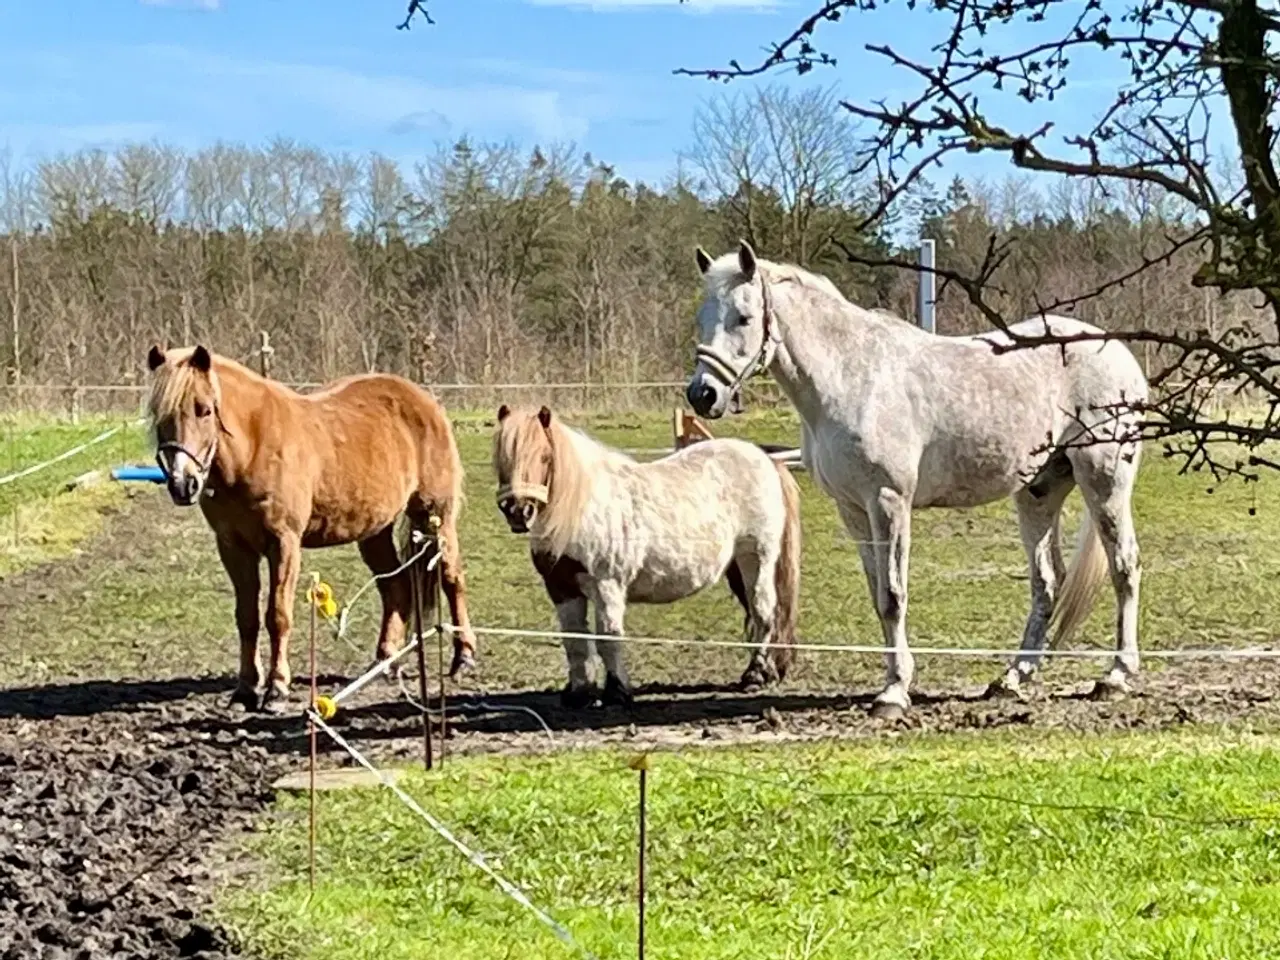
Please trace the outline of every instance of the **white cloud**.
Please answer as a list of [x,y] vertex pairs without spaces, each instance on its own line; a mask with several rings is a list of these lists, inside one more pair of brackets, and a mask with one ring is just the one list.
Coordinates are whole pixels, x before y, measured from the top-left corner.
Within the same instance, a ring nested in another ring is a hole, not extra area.
[[140,0],[141,4],[147,6],[202,10],[212,12],[220,10],[222,5],[222,0]]
[[320,110],[353,125],[400,132],[453,130],[475,132],[482,135],[521,130],[540,141],[583,139],[592,119],[608,107],[595,89],[573,95],[550,84],[479,83],[444,86],[405,76],[372,74],[340,67],[264,60],[246,60],[195,52],[181,47],[148,46],[142,52],[161,62],[164,76],[185,75],[187,80],[198,80],[205,91],[216,90],[229,101],[251,97],[268,110],[283,107],[294,113],[305,106]]
[[555,6],[590,9],[603,12],[646,9],[651,8],[681,8],[691,12],[704,13],[729,10],[752,12],[773,11],[783,5],[783,0],[687,0],[683,3],[679,0],[525,0],[535,6]]

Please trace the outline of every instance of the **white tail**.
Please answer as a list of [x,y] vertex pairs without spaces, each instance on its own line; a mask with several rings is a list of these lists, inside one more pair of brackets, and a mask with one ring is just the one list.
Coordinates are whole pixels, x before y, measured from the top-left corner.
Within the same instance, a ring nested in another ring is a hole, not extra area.
[[1099,535],[1087,505],[1084,510],[1075,550],[1064,580],[1060,585],[1050,624],[1050,648],[1056,648],[1069,639],[1088,617],[1095,605],[1100,588],[1109,573],[1108,561]]

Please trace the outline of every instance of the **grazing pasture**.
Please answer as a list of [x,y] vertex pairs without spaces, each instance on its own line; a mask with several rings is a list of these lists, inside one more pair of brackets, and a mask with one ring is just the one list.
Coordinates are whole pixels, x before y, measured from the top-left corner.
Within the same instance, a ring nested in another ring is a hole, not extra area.
[[[782,686],[744,694],[731,689],[746,659],[744,649],[637,645],[626,652],[637,704],[573,713],[558,704],[565,660],[557,642],[479,634],[478,669],[449,691],[457,713],[443,770],[405,776],[406,788],[602,958],[634,953],[635,778],[624,762],[639,749],[657,749],[651,781],[650,951],[654,957],[894,957],[1205,957],[1266,955],[1280,949],[1273,891],[1279,857],[1270,820],[1205,825],[1195,821],[1280,813],[1274,790],[1275,661],[1145,660],[1136,695],[1111,705],[1080,699],[1097,666],[1055,659],[1026,702],[977,699],[1001,662],[929,656],[927,646],[1016,649],[1030,594],[1011,504],[915,516],[909,620],[919,657],[917,705],[906,721],[889,725],[866,718],[883,667],[880,656],[804,651]],[[0,549],[0,756],[45,758],[0,768],[0,788],[12,811],[56,833],[78,816],[120,833],[94,853],[106,874],[83,882],[34,858],[1,867],[45,894],[39,912],[6,928],[33,939],[40,929],[109,932],[127,921],[163,942],[207,938],[213,955],[343,958],[416,955],[555,957],[573,955],[383,790],[321,795],[318,896],[306,906],[306,800],[282,796],[245,836],[221,832],[270,800],[264,786],[275,773],[300,769],[307,748],[300,716],[267,717],[230,710],[237,655],[230,589],[201,516],[174,508],[161,487],[108,483],[67,495],[61,486],[92,467],[150,458],[137,428],[37,475],[0,488],[0,528],[9,536],[13,503],[48,532]],[[1134,501],[1144,566],[1141,649],[1273,646],[1280,585],[1280,483],[1224,484],[1183,476],[1150,449]],[[555,617],[526,549],[498,514],[489,462],[493,411],[453,413],[468,479],[460,536],[476,627],[554,630]],[[800,472],[804,534],[799,639],[805,643],[879,644],[880,634],[857,555],[828,502]],[[418,716],[393,684],[377,682],[337,716],[340,731],[381,764],[406,766],[420,751]],[[628,608],[628,634],[677,639],[740,640],[741,610],[724,584],[681,604]],[[321,689],[331,690],[369,665],[378,633],[376,592],[353,607],[346,638],[320,632]],[[616,448],[669,448],[670,413],[574,415],[572,421]],[[23,420],[15,431],[16,469],[102,431],[97,423],[68,428]],[[344,603],[369,577],[354,547],[306,552],[302,573],[320,572]],[[792,445],[798,430],[790,413],[761,411],[716,424],[716,433]],[[1115,606],[1107,591],[1076,642],[1109,645]],[[292,668],[306,682],[306,610],[300,594]],[[129,798],[129,823],[95,812],[97,791]],[[115,911],[76,915],[85,889],[117,895]],[[154,856],[148,877],[120,889],[110,880]],[[322,738],[326,766],[344,761]]]

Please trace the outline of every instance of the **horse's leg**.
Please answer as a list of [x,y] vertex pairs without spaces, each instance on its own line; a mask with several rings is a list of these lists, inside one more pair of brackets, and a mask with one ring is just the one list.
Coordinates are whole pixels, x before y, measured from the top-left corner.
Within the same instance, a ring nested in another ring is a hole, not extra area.
[[449,673],[451,677],[475,665],[476,639],[471,627],[467,606],[465,577],[462,564],[455,517],[444,521],[441,532],[444,539],[444,548],[440,560],[442,589],[449,606],[451,620],[456,630],[453,643],[454,651]]
[[[745,642],[752,642],[752,612],[749,592],[742,568],[736,556],[726,569],[725,576],[731,591],[742,607],[744,612],[742,634]],[[748,664],[739,680],[739,687],[747,690],[767,683],[767,672],[760,669],[755,651],[751,652]]]
[[914,676],[914,658],[909,648],[906,627],[911,514],[909,497],[888,488],[882,488],[868,506],[877,576],[876,605],[886,645],[886,685],[873,701],[872,716],[894,718],[901,717],[910,706],[909,690]]
[[401,562],[395,541],[394,527],[389,526],[374,536],[360,542],[358,546],[363,560],[372,573],[383,578],[376,581],[383,607],[380,629],[376,651],[376,660],[381,661],[390,657],[403,646],[407,623],[412,611],[412,591],[408,573],[404,572],[392,577],[383,576],[401,567]]
[[240,660],[237,688],[231,700],[232,704],[239,704],[250,710],[257,709],[262,676],[261,664],[258,652],[258,637],[260,626],[260,569],[261,557],[254,551],[240,542],[229,538],[217,537],[217,544],[219,555],[232,583],[235,595],[235,616],[240,645]]
[[1059,518],[1063,502],[1075,483],[1069,480],[1056,486],[1041,497],[1034,496],[1025,488],[1017,492],[1014,498],[1018,514],[1020,533],[1030,570],[1031,606],[1025,626],[1020,652],[1001,678],[987,689],[990,695],[1020,695],[1023,681],[1030,678],[1039,667],[1059,587],[1064,573],[1060,539]]
[[[596,583],[594,596],[596,629],[598,635],[619,637],[623,634],[626,597],[626,587],[617,581],[607,580]],[[630,704],[633,698],[631,686],[623,660],[620,640],[597,639],[596,645],[607,673],[601,699],[606,704]]]
[[276,714],[286,711],[291,676],[288,658],[288,646],[293,617],[293,607],[301,557],[300,537],[290,531],[281,535],[269,548],[267,554],[270,582],[267,609],[267,627],[271,642],[271,663],[267,689],[263,697],[263,709]]
[[1130,691],[1129,680],[1139,672],[1138,623],[1138,603],[1141,575],[1139,548],[1132,516],[1131,499],[1138,466],[1137,454],[1127,460],[1117,454],[1113,445],[1108,444],[1083,449],[1072,459],[1077,479],[1106,555],[1117,601],[1116,644],[1117,655],[1106,675],[1097,684],[1093,695],[1103,697],[1122,695]]
[[[589,705],[596,698],[596,691],[591,678],[591,662],[595,654],[594,642],[589,639],[573,639],[566,636],[563,641],[568,669],[568,682],[561,694],[562,705],[570,709],[580,709]],[[562,634],[588,633],[587,612],[587,600],[585,596],[577,596],[561,601],[555,605]]]

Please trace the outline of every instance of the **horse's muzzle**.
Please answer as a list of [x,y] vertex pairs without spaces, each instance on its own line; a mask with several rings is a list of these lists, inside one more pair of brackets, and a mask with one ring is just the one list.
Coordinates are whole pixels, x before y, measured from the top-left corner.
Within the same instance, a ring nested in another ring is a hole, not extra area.
[[167,483],[167,488],[173,502],[178,506],[192,506],[197,502],[204,486],[202,478],[192,474],[184,474],[176,476],[171,476]]
[[723,397],[724,390],[715,382],[700,372],[690,380],[686,390],[686,397],[690,406],[698,416],[710,419],[718,419],[725,413],[726,403]]

